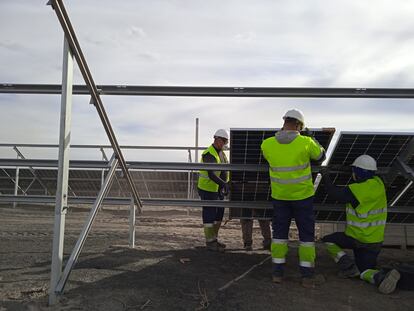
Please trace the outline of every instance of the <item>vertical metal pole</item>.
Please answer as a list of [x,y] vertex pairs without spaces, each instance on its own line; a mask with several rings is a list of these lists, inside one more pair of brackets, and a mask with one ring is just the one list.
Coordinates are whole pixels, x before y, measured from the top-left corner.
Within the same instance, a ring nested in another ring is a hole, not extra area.
[[129,247],[131,248],[135,248],[135,230],[136,216],[134,200],[135,199],[131,198],[130,208],[129,221]]
[[195,148],[196,146],[195,155],[195,163],[198,163],[198,152],[199,136],[199,118],[196,118],[196,124],[195,141]]
[[[102,169],[101,176],[101,187],[103,186],[105,177],[105,169]],[[107,161],[107,158],[103,148],[101,146],[100,150],[102,154],[102,160]]]
[[[191,197],[191,172],[193,171],[188,171],[188,176],[187,193],[187,199],[190,199]],[[188,149],[188,162],[191,163],[191,151],[192,150]]]
[[72,95],[73,69],[73,56],[70,50],[69,45],[65,36],[64,43],[63,62],[61,108],[59,144],[58,167],[58,175],[56,197],[54,229],[53,242],[50,289],[49,298],[49,304],[52,305],[57,302],[57,296],[55,290],[62,275],[62,269],[65,223],[65,217],[67,209],[68,189],[69,165],[69,152],[70,148]]
[[[19,167],[16,167],[15,183],[14,194],[16,196],[18,195],[19,183]],[[17,202],[13,202],[13,208],[16,208],[17,206]],[[17,159],[19,159],[19,157],[17,154]]]
[[73,268],[81,252],[87,237],[91,229],[92,225],[101,206],[103,201],[109,190],[118,165],[119,161],[114,155],[110,162],[111,166],[106,177],[105,182],[99,193],[89,214],[86,222],[77,241],[75,246],[68,260],[64,270],[60,279],[55,289],[55,294],[62,294],[66,283]]

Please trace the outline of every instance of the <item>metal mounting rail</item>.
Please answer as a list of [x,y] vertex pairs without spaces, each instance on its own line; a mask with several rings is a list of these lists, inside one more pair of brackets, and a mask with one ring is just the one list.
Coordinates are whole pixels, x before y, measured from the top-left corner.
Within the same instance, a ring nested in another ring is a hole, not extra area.
[[[410,88],[330,88],[308,87],[216,87],[194,86],[150,86],[128,85],[98,85],[97,90],[100,95],[152,96],[186,96],[209,97],[297,97],[320,98],[414,98],[414,89]],[[61,94],[61,85],[53,84],[18,84],[4,83],[0,85],[0,93],[29,94]],[[73,85],[73,94],[84,95],[89,95],[89,87],[84,85]]]
[[[252,205],[256,209],[273,209],[271,201],[256,201],[252,202],[246,201],[223,201],[211,200],[213,201],[203,200],[173,199],[160,199],[146,198],[141,200],[144,206],[170,206],[193,207],[201,207],[206,206],[231,208],[252,209]],[[12,203],[14,202],[32,204],[53,204],[55,201],[55,197],[51,196],[17,195],[0,195],[0,203]],[[103,199],[102,205],[121,205],[130,206],[131,198],[109,197]],[[95,202],[96,198],[92,197],[69,197],[67,201],[71,204],[90,204]],[[337,205],[323,205],[315,204],[315,211],[345,211],[343,206]],[[392,212],[408,214],[414,214],[414,209],[411,207],[398,207],[390,207],[388,211]]]
[[[252,164],[220,164],[176,162],[155,162],[133,161],[126,162],[128,169],[139,170],[219,170],[238,171],[261,172],[268,172],[268,164],[262,164],[258,165]],[[0,167],[26,167],[51,168],[57,168],[57,160],[37,159],[16,159],[0,159]],[[72,160],[70,163],[70,169],[78,169],[82,168],[89,169],[100,169],[108,167],[108,162],[100,160]],[[335,173],[350,173],[351,171],[350,167],[329,166],[330,172]],[[389,173],[390,168],[386,167],[380,167],[377,172],[381,175]],[[318,172],[324,167],[315,165],[312,168],[312,172]],[[243,181],[247,183],[250,181]]]
[[139,198],[138,192],[129,173],[126,163],[116,138],[108,117],[105,110],[97,88],[87,64],[74,30],[62,1],[60,0],[52,0],[51,3],[65,34],[65,37],[70,47],[71,51],[77,62],[80,71],[85,81],[88,90],[91,96],[91,101],[96,108],[116,157],[119,161],[119,165],[120,165],[131,190],[132,195],[139,212],[141,212],[142,204]]
[[[190,150],[205,150],[207,147],[180,146],[143,146],[125,145],[121,145],[120,148],[122,149],[145,150],[172,150],[176,151],[181,150],[185,151]],[[0,143],[0,147],[18,147],[41,148],[57,148],[60,146],[56,144],[39,144],[17,143]],[[89,149],[112,148],[112,145],[106,145],[86,144],[82,145],[72,144],[70,146],[71,149],[75,148],[76,149]]]

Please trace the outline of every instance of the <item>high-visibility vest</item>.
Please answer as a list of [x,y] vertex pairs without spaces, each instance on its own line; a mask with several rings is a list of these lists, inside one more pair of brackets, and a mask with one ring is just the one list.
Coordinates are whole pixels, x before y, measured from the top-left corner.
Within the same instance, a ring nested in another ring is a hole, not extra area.
[[[217,192],[219,188],[219,185],[209,178],[208,173],[206,170],[200,170],[199,172],[198,183],[198,188],[205,191],[213,192]],[[223,157],[224,157],[223,161],[221,160],[219,155],[213,145],[212,145],[206,149],[202,154],[202,156],[200,162],[203,163],[203,156],[208,153],[210,153],[216,159],[216,163],[220,164],[221,163],[227,163],[227,159],[223,151]],[[214,174],[219,177],[220,177],[221,171],[214,171]],[[229,177],[227,171],[226,173],[226,177],[225,181],[227,182],[229,181]]]
[[312,178],[310,160],[318,160],[322,157],[324,150],[315,140],[310,137],[298,135],[290,144],[280,144],[275,137],[270,137],[263,141],[261,145],[262,154],[269,164],[269,173],[271,184],[271,194],[272,198],[280,200],[300,200],[312,197],[315,193]]
[[379,177],[375,176],[361,183],[355,183],[348,185],[351,191],[360,204],[354,209],[351,204],[347,204],[346,209],[346,218],[347,224],[345,234],[363,243],[378,243],[384,241],[384,234],[387,217],[387,201],[385,187],[382,181]]

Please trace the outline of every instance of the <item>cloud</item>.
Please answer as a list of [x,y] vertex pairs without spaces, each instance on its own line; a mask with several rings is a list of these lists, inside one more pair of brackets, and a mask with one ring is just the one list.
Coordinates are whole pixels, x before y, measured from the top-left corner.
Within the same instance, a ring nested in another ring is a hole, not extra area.
[[[414,4],[410,1],[382,1],[373,6],[370,2],[337,0],[293,1],[170,1],[163,0],[145,1],[90,1],[72,0],[65,3],[96,84],[155,85],[248,86],[367,87],[412,87],[414,66],[413,54]],[[333,126],[340,130],[399,130],[414,131],[411,118],[414,113],[413,100],[356,99],[250,98],[140,97],[104,96],[103,100],[118,139],[122,144],[155,145],[194,145],[194,123],[196,117],[200,118],[200,145],[210,144],[213,130],[223,127],[279,127],[284,110],[294,107],[304,110],[310,127]],[[27,2],[21,1],[0,1],[0,8],[0,79],[1,83],[61,83],[63,34],[54,12],[41,0]],[[39,142],[58,142],[59,96],[8,95],[0,94],[0,107],[3,112],[0,119],[0,141]],[[93,106],[88,105],[89,96],[75,96],[73,103],[73,143],[108,143],[107,139]],[[75,66],[74,83],[84,83],[82,78]],[[91,20],[90,11],[95,13]]]

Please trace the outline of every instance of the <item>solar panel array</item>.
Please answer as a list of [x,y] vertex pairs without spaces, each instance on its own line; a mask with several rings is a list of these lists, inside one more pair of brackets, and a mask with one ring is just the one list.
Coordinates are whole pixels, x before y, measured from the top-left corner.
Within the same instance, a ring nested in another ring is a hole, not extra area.
[[[362,154],[369,154],[377,160],[378,167],[385,168],[391,168],[396,158],[407,148],[409,143],[414,136],[412,133],[375,133],[353,132],[343,132],[338,139],[327,166],[340,168],[349,167],[356,157]],[[232,129],[230,134],[231,138],[231,163],[261,164],[266,162],[263,158],[260,151],[260,145],[263,140],[274,135],[277,129]],[[231,201],[251,201],[254,208],[254,201],[266,201],[271,200],[270,183],[268,173],[252,172],[232,172],[232,186]],[[340,206],[338,202],[328,196],[321,181],[316,192],[314,201],[316,206],[331,206],[332,210],[325,209],[316,211],[316,220],[321,221],[345,221],[345,213],[333,208]],[[273,211],[231,209],[230,214],[231,218],[247,218],[270,219]],[[387,195],[389,203],[393,202],[409,182],[403,177],[398,175],[391,184],[387,186]],[[389,208],[388,222],[403,223],[414,223],[414,216],[406,213],[395,213]],[[351,171],[342,171],[331,175],[331,179],[335,185],[344,186],[352,182]],[[394,206],[409,206],[414,208],[414,186],[411,186],[398,200]],[[332,138],[333,132],[314,130],[314,137],[327,149]],[[406,162],[414,168],[414,157],[410,156]]]
[[[264,139],[274,136],[279,129],[231,129],[230,134],[230,142],[231,146],[230,163],[237,164],[263,164],[267,163],[261,153],[260,146]],[[271,199],[271,192],[268,172],[254,172],[239,171],[231,173],[231,191],[230,200],[235,201],[251,201],[254,208],[254,201],[266,201]],[[268,219],[272,217],[272,210],[256,210],[232,208],[230,211],[230,217],[235,218],[261,218]],[[336,129],[328,128],[326,129],[310,129],[309,134],[313,136],[327,150]]]
[[[184,199],[188,197],[188,184],[189,172],[161,171],[131,171],[131,175],[141,198],[169,198]],[[47,169],[36,169],[35,172],[37,178],[35,178],[31,171],[27,169],[20,168],[19,173],[19,194],[36,195],[54,195],[56,191],[57,177],[57,170]],[[69,195],[77,197],[93,197],[97,195],[101,187],[102,181],[102,170],[88,170],[72,169],[69,173]],[[16,169],[0,169],[0,194],[14,194]],[[117,171],[108,196],[111,197],[130,197],[129,188],[122,175],[122,171]],[[195,188],[196,174],[191,172],[191,187]]]

